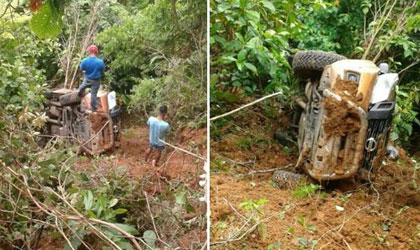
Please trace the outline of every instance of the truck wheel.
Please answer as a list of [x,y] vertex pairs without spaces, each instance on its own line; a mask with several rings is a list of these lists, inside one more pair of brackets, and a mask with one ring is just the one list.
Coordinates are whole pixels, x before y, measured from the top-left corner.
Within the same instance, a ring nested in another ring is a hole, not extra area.
[[300,51],[296,53],[293,59],[292,65],[294,73],[301,79],[307,79],[313,77],[319,77],[321,74],[325,66],[329,65],[337,61],[346,59],[346,57],[334,53],[328,52],[319,51],[315,51],[309,50],[311,51]]
[[53,95],[51,91],[46,91],[41,94],[48,100],[52,100],[53,99]]
[[59,101],[62,106],[65,106],[75,104],[79,104],[81,101],[81,97],[79,96],[77,91],[75,91],[61,96],[59,97]]
[[273,183],[279,188],[283,188],[285,187],[290,189],[294,189],[299,183],[306,182],[307,180],[307,176],[305,175],[298,174],[287,171],[282,170],[278,170],[273,173]]

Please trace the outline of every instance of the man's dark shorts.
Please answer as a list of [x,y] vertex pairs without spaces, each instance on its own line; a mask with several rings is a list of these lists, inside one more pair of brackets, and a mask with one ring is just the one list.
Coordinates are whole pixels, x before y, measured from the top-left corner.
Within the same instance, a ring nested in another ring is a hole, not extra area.
[[164,146],[160,146],[155,144],[151,144],[148,146],[152,149],[155,149],[161,152],[166,148]]

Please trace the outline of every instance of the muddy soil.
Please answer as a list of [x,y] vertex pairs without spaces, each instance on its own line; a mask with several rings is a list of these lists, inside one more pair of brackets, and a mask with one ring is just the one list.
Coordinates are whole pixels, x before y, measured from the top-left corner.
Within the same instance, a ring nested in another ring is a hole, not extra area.
[[326,111],[326,118],[323,123],[325,133],[329,136],[337,136],[335,135],[343,136],[346,134],[352,134],[357,133],[360,129],[360,120],[358,116],[357,111],[353,108],[347,106],[345,102],[347,100],[351,101],[357,104],[359,100],[357,94],[357,84],[351,81],[338,79],[336,83],[332,89],[333,92],[339,95],[344,99],[340,102],[335,99],[331,97],[324,98],[324,107]]
[[[305,198],[292,198],[297,189],[285,188],[280,189],[273,186],[271,169],[284,167],[292,171],[297,159],[297,149],[293,147],[293,152],[287,153],[271,139],[272,131],[266,129],[262,122],[248,113],[242,117],[236,117],[234,122],[226,125],[240,129],[228,129],[222,140],[211,140],[211,188],[210,192],[211,206],[211,239],[212,249],[364,249],[420,249],[420,179],[411,159],[405,155],[403,149],[400,159],[396,162],[385,159],[380,167],[374,174],[373,185],[350,182],[341,182],[328,185]],[[248,133],[268,142],[262,144],[251,142],[249,147],[240,146]],[[259,213],[242,204],[251,201],[255,204],[264,203],[258,207]]]
[[[195,184],[199,183],[196,177],[204,172],[202,162],[197,161],[194,157],[174,150],[166,146],[159,163],[157,167],[153,167],[151,164],[144,161],[145,153],[149,146],[148,139],[148,127],[136,127],[123,132],[120,148],[115,149],[115,150],[95,159],[85,157],[76,162],[76,168],[81,170],[94,167],[104,170],[113,168],[122,167],[129,171],[129,177],[139,179],[148,179],[146,178],[156,179],[156,185],[163,184],[157,179],[169,181],[175,180],[194,184],[192,188],[196,188]],[[206,151],[205,147],[206,143],[206,134],[205,130],[184,130],[174,139],[178,142],[175,144],[179,146],[201,155],[205,155]],[[165,185],[159,185],[159,187],[153,185],[152,188],[160,188],[154,192],[164,191]]]
[[98,112],[96,113],[90,113],[89,115],[89,119],[91,123],[92,129],[96,134],[104,125],[108,118],[107,118],[106,114]]

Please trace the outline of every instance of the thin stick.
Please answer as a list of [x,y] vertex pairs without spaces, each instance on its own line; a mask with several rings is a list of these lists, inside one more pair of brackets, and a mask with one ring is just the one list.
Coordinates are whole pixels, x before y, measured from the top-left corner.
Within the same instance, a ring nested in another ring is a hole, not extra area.
[[[397,1],[395,1],[393,5],[391,7],[389,11],[386,16],[380,24],[376,31],[374,33],[362,57],[362,59],[366,59],[368,56],[376,38],[376,37],[382,28],[382,27],[386,22],[388,18],[391,13],[393,8]],[[386,11],[386,7],[387,7],[390,0],[388,0],[386,3],[384,10]]]
[[62,228],[61,229],[58,223],[58,217],[55,217],[55,223],[57,227],[57,229],[64,238],[66,241],[68,245],[72,250],[76,250],[73,246],[72,244],[64,232]]
[[242,174],[246,176],[247,175],[252,175],[256,174],[269,173],[279,170],[286,169],[294,165],[295,164],[288,164],[288,165],[281,167],[269,169],[263,170],[253,170],[246,174]]
[[274,93],[263,97],[245,105],[233,110],[221,115],[214,117],[210,118],[210,121],[212,121],[228,116],[241,110],[248,107],[260,102],[269,98],[279,95],[283,94],[283,91],[279,91],[279,92]]
[[179,147],[175,146],[160,139],[159,140],[159,141],[175,149],[183,152],[190,155],[200,159],[206,162],[208,160],[202,156],[199,155],[186,150]]
[[399,72],[398,73],[399,75],[407,70],[412,67],[418,64],[419,62],[420,64],[420,60],[417,61],[411,64],[410,65],[403,69]]
[[[238,241],[240,240],[248,234],[256,229],[260,224],[265,222],[275,216],[273,215],[274,216],[270,216],[262,220],[261,220],[256,223],[241,235],[240,236],[236,238],[231,238],[223,241],[219,241],[209,244],[212,245],[218,245],[222,244],[225,245],[229,243],[234,241]],[[248,224],[249,220],[248,222],[244,224],[244,226],[240,228],[241,229],[237,231],[240,232],[246,224]],[[250,220],[252,217],[254,216],[250,216]]]
[[146,199],[148,209],[150,216],[151,217],[153,226],[158,239],[158,240],[167,246],[170,247],[170,245],[163,241],[160,236],[157,229],[154,219],[153,215],[151,211],[150,205],[147,194],[144,190],[143,193]]
[[[136,240],[136,237],[135,237],[127,232],[116,225],[108,222],[93,218],[86,218],[78,216],[67,216],[66,218],[70,220],[76,220],[74,221],[83,220],[87,220],[91,222],[103,225],[115,230],[121,233],[122,234],[132,242],[136,249],[140,250],[142,249],[141,247]],[[152,249],[150,246],[143,242],[145,245]]]
[[231,203],[225,198],[222,199],[231,207],[231,208],[236,214],[244,220],[246,221],[247,219],[246,217],[238,212],[237,209],[235,209]]

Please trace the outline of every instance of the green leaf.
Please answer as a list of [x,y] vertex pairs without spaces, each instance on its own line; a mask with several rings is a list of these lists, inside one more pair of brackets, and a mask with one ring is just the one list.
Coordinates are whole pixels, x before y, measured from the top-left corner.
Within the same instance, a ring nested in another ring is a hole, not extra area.
[[80,176],[81,180],[85,182],[88,182],[89,180],[89,179],[85,173],[81,173]]
[[396,141],[399,137],[399,135],[397,133],[393,132],[392,132],[390,136],[390,140],[392,141]]
[[110,201],[110,202],[108,206],[108,208],[112,208],[113,207],[118,203],[118,199],[114,198]]
[[224,63],[228,63],[233,62],[237,61],[235,60],[237,59],[231,56],[224,56],[219,59]]
[[390,228],[388,224],[384,223],[381,225],[382,230],[385,231],[390,231]]
[[236,59],[240,62],[244,61],[246,59],[247,51],[246,49],[242,49],[238,54],[238,59]]
[[90,210],[92,206],[93,202],[93,195],[91,191],[89,190],[84,196],[84,202],[85,210]]
[[158,56],[155,56],[151,59],[149,64],[151,65],[157,60],[164,59],[164,57],[160,55],[156,55]]
[[253,64],[249,63],[245,63],[245,66],[254,73],[257,74],[257,69]]
[[88,210],[87,213],[87,215],[91,218],[97,218],[97,217],[93,211],[92,210]]
[[221,44],[222,44],[223,47],[226,43],[227,42],[226,39],[220,36],[216,35],[212,36],[212,38],[217,42]]
[[224,12],[224,11],[229,9],[230,8],[230,4],[225,2],[220,4],[217,6],[218,13],[219,12]]
[[125,239],[121,239],[115,242],[121,249],[127,250],[130,250],[134,249],[130,242],[127,240]]
[[366,15],[368,13],[369,9],[368,7],[366,7],[362,8],[363,15],[364,13]]
[[263,3],[264,7],[272,11],[273,12],[275,11],[275,7],[274,6],[271,2],[267,1],[265,1],[261,2]]
[[[71,238],[70,239],[71,246],[75,249],[78,249],[82,242],[78,238],[83,239],[83,237],[85,233],[83,232],[76,232],[76,233],[79,238],[75,237],[77,236],[75,235]],[[71,250],[72,248],[70,247],[68,242],[67,242],[64,247],[63,250]]]
[[236,31],[235,35],[238,39],[240,41],[243,43],[245,42],[245,40],[241,33],[237,32]]
[[245,13],[245,14],[248,19],[248,20],[253,21],[256,23],[258,23],[260,20],[260,16],[259,12],[250,10],[246,10]]
[[47,0],[42,6],[32,17],[31,22],[31,28],[39,38],[45,39],[48,38],[55,38],[61,33],[63,24],[62,23],[62,18],[61,20],[62,14],[52,5],[51,0]]
[[175,197],[175,201],[177,204],[184,205],[187,201],[186,193],[184,192],[179,192]]
[[57,162],[56,161],[55,159],[49,159],[47,160],[38,162],[38,165],[41,167],[46,167]]
[[115,210],[114,211],[114,212],[116,215],[121,214],[123,214],[127,212],[127,209],[120,208]]
[[238,101],[239,99],[239,97],[232,93],[227,91],[218,91],[214,93],[216,99],[219,100],[224,101],[229,103],[233,103]]
[[267,29],[264,33],[264,37],[266,38],[270,38],[276,34],[276,32],[274,30],[270,29],[268,31]]
[[189,203],[186,203],[185,206],[185,208],[188,213],[195,213],[196,211],[194,207]]
[[252,87],[251,89],[249,86],[246,86],[242,88],[244,89],[244,90],[249,93],[253,93]]
[[131,226],[131,225],[116,223],[113,224],[116,225],[116,226],[130,234],[135,235],[139,234],[138,233],[138,232],[135,227]]
[[155,248],[155,244],[156,244],[157,237],[155,232],[151,230],[146,230],[143,234],[143,238],[146,243],[153,248]]
[[255,50],[259,48],[261,45],[262,44],[260,39],[257,37],[253,37],[251,40],[250,39],[246,45],[246,47],[253,49],[255,49]]
[[15,38],[11,33],[7,32],[3,32],[1,35],[2,38],[7,39],[14,40]]

